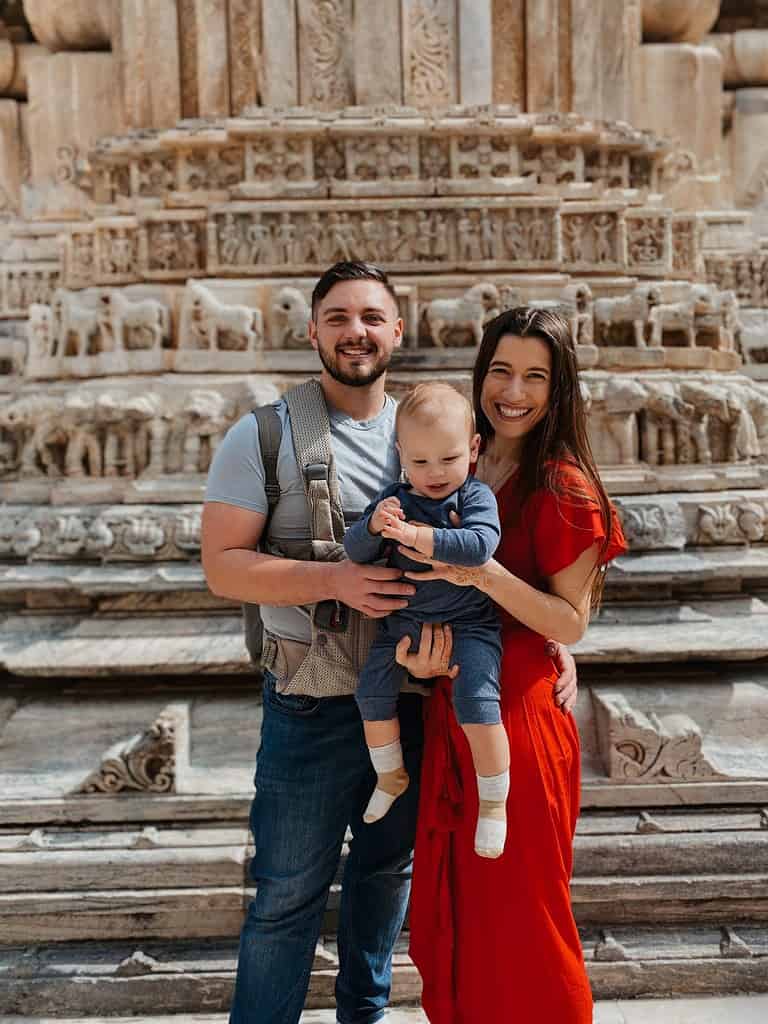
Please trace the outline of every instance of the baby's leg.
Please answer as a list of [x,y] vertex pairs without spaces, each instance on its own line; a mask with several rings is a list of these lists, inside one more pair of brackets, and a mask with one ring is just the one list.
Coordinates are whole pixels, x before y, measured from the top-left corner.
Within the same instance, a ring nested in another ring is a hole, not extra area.
[[356,697],[361,712],[366,742],[377,779],[376,785],[363,816],[365,823],[371,823],[383,817],[395,801],[408,788],[409,778],[404,765],[396,707],[402,670],[395,661],[394,644],[380,632],[373,644],[361,675]]
[[461,671],[454,682],[454,703],[458,719],[469,742],[478,782],[479,811],[475,840],[475,850],[481,857],[498,858],[503,851],[506,835],[506,802],[509,790],[509,748],[507,734],[501,722],[499,676],[500,648],[497,637],[490,631],[487,641],[476,635],[466,636],[454,628],[454,659]]

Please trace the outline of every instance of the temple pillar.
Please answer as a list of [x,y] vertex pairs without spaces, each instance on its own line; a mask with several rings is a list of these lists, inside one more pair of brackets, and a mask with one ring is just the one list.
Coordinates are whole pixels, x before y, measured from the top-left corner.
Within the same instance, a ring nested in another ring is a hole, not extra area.
[[123,0],[116,19],[113,42],[114,53],[120,67],[124,117],[127,128],[132,130],[146,128],[160,129],[173,127],[181,117],[181,95],[177,0],[167,0],[161,5],[152,0]]
[[638,61],[639,69],[634,121],[637,126],[667,137],[677,138],[681,149],[694,154],[700,175],[715,173],[718,167],[721,130],[722,59],[717,51],[711,47],[682,44],[649,44],[640,47]]
[[24,12],[36,40],[51,51],[84,50],[107,50],[110,46],[114,22],[118,12],[119,0],[24,0]]

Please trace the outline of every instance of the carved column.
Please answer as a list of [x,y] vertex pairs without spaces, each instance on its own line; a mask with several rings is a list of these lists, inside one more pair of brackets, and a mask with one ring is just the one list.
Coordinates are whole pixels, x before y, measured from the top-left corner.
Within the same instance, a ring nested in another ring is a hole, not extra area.
[[427,107],[458,102],[458,31],[455,0],[402,0],[404,100],[407,105]]
[[[299,80],[299,96],[301,104],[321,109],[335,110],[353,103],[350,41],[352,34],[352,0],[298,0]],[[374,51],[366,54],[359,54],[358,58],[379,63]]]
[[[695,154],[700,174],[715,173],[718,167],[721,129],[722,60],[718,52],[709,47],[680,44],[647,44],[640,48],[638,60],[638,89],[636,98],[634,123],[639,127],[651,130],[660,135],[679,139],[681,148]],[[670,97],[675,97],[675,103],[670,102]]]
[[161,4],[148,0],[123,0],[115,21],[113,49],[120,65],[122,98],[126,127],[130,129],[173,127],[181,117],[181,95],[177,0],[168,0]]
[[178,17],[180,44],[182,111],[184,117],[225,117],[230,113],[227,7],[227,0],[178,0]]
[[[369,8],[356,4],[353,39],[355,102],[360,105],[399,104],[403,101],[402,49],[401,36],[400,0],[379,0]],[[370,55],[376,53],[376,60],[370,59]]]
[[492,0],[458,0],[459,32],[459,101],[464,104],[490,104],[493,98],[492,7]]
[[565,112],[571,108],[571,0],[538,0],[534,3],[529,1],[526,5],[526,110],[533,112]]
[[50,51],[71,50],[90,50],[109,49],[112,35],[113,19],[117,12],[118,0],[24,0],[24,12],[36,39]]
[[229,59],[231,107],[233,115],[241,113],[246,107],[258,103],[261,92],[262,69],[261,64],[262,37],[261,32],[261,13],[258,4],[250,0],[228,0]]
[[18,211],[21,194],[22,166],[20,106],[15,100],[0,100],[0,217]]
[[525,38],[525,0],[493,0],[492,5],[493,98],[494,103],[518,105],[523,110],[525,103],[525,65],[526,61]]
[[732,178],[736,203],[752,206],[765,201],[768,196],[768,149],[766,145],[768,126],[768,88],[753,88],[736,90],[733,117],[733,124],[730,139]]
[[572,110],[587,117],[602,119],[631,121],[633,93],[641,35],[639,0],[571,0],[572,8],[570,21],[572,85]]
[[263,66],[262,103],[267,106],[289,106],[299,103],[298,32],[296,11],[294,0],[261,0],[262,36],[265,41],[263,52]]

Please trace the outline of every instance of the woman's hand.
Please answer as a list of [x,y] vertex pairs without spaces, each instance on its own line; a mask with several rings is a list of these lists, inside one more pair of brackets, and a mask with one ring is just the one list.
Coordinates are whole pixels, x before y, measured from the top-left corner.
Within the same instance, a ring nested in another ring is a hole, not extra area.
[[410,675],[417,678],[431,678],[439,676],[447,676],[452,679],[459,673],[459,666],[451,665],[452,641],[452,631],[450,626],[436,623],[426,623],[422,625],[418,651],[410,654],[410,639],[407,635],[398,642],[395,655],[397,663],[406,668]]
[[414,549],[404,547],[400,544],[399,551],[410,559],[431,566],[430,570],[416,573],[412,572],[405,572],[404,576],[416,582],[431,580],[444,580],[458,586],[474,586],[482,590],[487,583],[490,569],[495,564],[493,558],[480,567],[459,566],[438,561],[427,557]]
[[576,665],[574,658],[566,646],[551,640],[547,640],[546,652],[551,657],[560,671],[560,675],[554,686],[554,700],[564,713],[570,713],[575,705],[578,694],[578,685]]

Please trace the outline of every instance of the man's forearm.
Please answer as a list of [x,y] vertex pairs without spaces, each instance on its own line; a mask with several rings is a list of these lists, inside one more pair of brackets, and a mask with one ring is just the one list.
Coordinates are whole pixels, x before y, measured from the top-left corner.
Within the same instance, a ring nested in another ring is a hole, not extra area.
[[333,586],[334,563],[294,560],[241,549],[231,549],[203,561],[208,586],[215,595],[237,601],[274,606],[290,606],[316,603],[334,597]]

